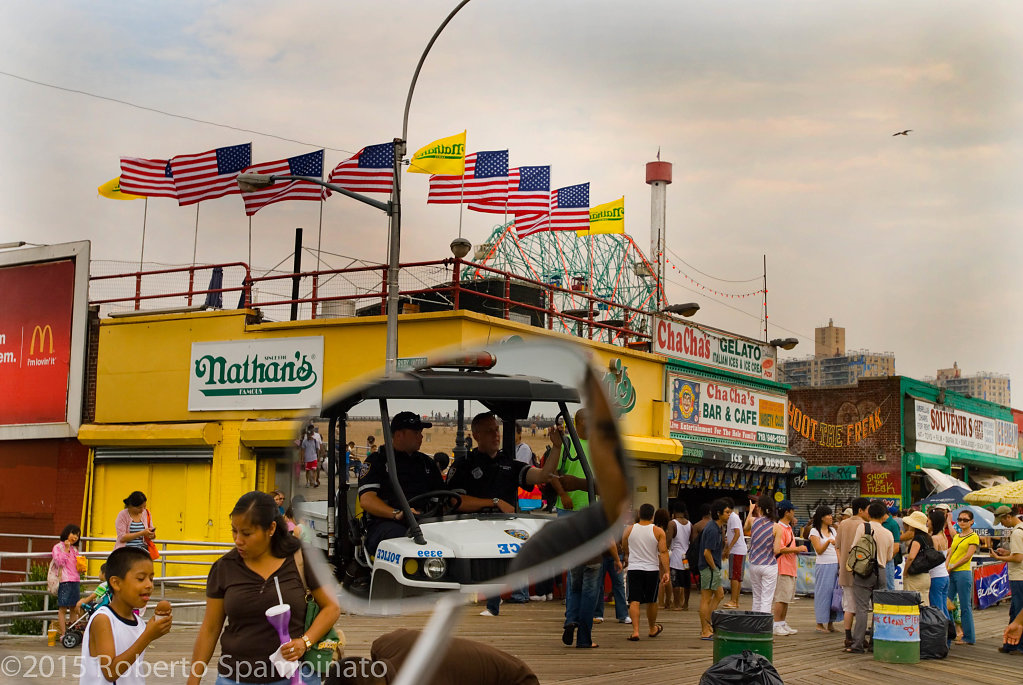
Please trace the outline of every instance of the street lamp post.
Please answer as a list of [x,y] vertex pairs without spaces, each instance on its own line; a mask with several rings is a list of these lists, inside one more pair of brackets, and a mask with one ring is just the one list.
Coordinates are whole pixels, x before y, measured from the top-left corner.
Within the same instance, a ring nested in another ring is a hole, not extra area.
[[389,218],[388,255],[386,309],[385,373],[389,375],[396,373],[398,336],[397,325],[399,294],[398,278],[400,269],[399,264],[401,213],[400,190],[400,168],[405,154],[409,113],[414,89],[426,57],[442,31],[452,19],[470,0],[461,0],[435,31],[421,55],[414,72],[407,96],[403,116],[401,138],[394,138],[392,199],[386,203],[365,196],[315,178],[284,175],[240,174],[237,181],[243,193],[266,187],[277,180],[301,180],[316,184],[384,211]]

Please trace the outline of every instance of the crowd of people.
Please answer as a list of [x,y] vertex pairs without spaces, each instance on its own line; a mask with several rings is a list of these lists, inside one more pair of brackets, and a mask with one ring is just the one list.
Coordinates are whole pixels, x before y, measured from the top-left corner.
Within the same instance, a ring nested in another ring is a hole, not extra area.
[[[936,607],[961,627],[957,644],[974,644],[971,560],[981,547],[970,509],[962,509],[954,522],[945,504],[925,512],[892,512],[881,502],[858,498],[840,513],[820,506],[800,530],[793,503],[765,495],[746,503],[723,498],[701,505],[692,519],[682,499],[672,499],[665,510],[643,502],[617,543],[610,539],[603,553],[568,570],[563,585],[565,605],[562,640],[569,647],[596,649],[593,627],[604,621],[604,580],[610,576],[617,622],[628,626],[627,641],[656,638],[666,629],[658,620],[659,610],[688,611],[693,588],[698,592],[700,640],[714,640],[714,611],[742,608],[745,573],[752,591],[751,610],[772,615],[775,637],[799,633],[788,621],[788,608],[795,598],[799,554],[815,554],[813,599],[815,631],[834,634],[843,623],[845,652],[862,654],[868,646],[867,626],[873,590],[895,588],[896,566],[904,561],[903,589],[919,591],[922,603]],[[192,652],[190,685],[198,683],[219,643],[217,685],[276,681],[283,665],[296,664],[325,639],[341,614],[338,602],[302,558],[302,543],[311,540],[281,491],[245,493],[229,513],[234,547],[214,563],[207,578],[205,615]],[[581,463],[588,446],[585,415],[574,417],[581,453],[558,424],[548,430],[549,449],[538,458],[517,432],[514,455],[502,452],[499,421],[491,412],[471,419],[472,450],[452,463],[444,453],[429,456],[420,451],[427,422],[413,412],[399,412],[389,423],[399,484],[408,500],[429,492],[459,490],[462,496],[449,504],[464,512],[516,512],[521,494],[535,492],[563,517],[588,507],[593,494]],[[87,601],[92,608],[83,643],[83,682],[139,682],[144,648],[171,629],[170,614],[157,614],[144,623],[141,616],[154,588],[151,545],[157,531],[143,493],[132,492],[116,520],[116,548],[103,566],[105,584],[83,600],[79,594],[83,561],[76,549],[82,531],[70,524],[53,549],[53,564],[60,576],[58,595],[60,632]],[[358,495],[365,516],[366,550],[370,558],[382,540],[406,535],[404,511],[387,472],[387,460],[370,441],[359,469]],[[1010,532],[1006,546],[992,549],[992,556],[1008,563],[1013,605],[1002,651],[1023,651],[1018,639],[1023,613],[1023,524],[1009,507],[1000,507],[994,515]],[[374,656],[388,663],[388,674],[342,679],[335,683],[387,683],[416,639],[411,631],[395,631],[374,641]],[[535,675],[520,661],[496,649],[470,642],[459,649],[479,654],[478,662],[516,674],[516,683],[536,683]],[[554,578],[512,591],[508,601],[520,603],[553,599]],[[320,465],[305,460],[306,453],[320,455],[317,431],[307,429],[299,444],[308,475]],[[486,597],[485,617],[500,616],[501,596]],[[287,605],[287,620],[277,626],[266,618],[280,605]],[[445,669],[472,677],[464,660],[455,659]],[[319,682],[318,674],[303,669],[300,680],[307,685]]]

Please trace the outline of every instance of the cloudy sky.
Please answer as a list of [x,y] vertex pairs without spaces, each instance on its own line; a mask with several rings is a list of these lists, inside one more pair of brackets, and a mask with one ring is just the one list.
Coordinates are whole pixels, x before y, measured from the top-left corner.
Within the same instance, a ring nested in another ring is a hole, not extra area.
[[[474,0],[451,23],[428,58],[411,107],[409,148],[467,128],[469,151],[509,148],[512,165],[551,164],[554,187],[590,181],[593,204],[626,195],[627,230],[644,249],[649,245],[649,193],[643,167],[660,152],[675,168],[668,194],[668,247],[690,276],[722,291],[741,292],[750,286],[711,280],[756,278],[767,254],[771,336],[798,334],[804,341],[792,354],[812,353],[813,328],[831,319],[847,329],[848,347],[895,352],[899,373],[922,377],[956,361],[967,373],[989,369],[1023,379],[1020,312],[1023,194],[1018,191],[1023,155],[1023,5],[1017,2],[777,2]],[[328,169],[362,147],[399,136],[405,93],[421,49],[455,1],[114,3],[5,3],[0,10],[0,179],[0,239],[46,243],[90,239],[94,259],[129,262],[139,258],[143,203],[99,199],[96,186],[117,175],[120,155],[162,158],[252,141],[254,161],[269,161],[325,147]],[[378,211],[336,196],[323,207],[323,249],[349,258],[384,261],[387,221]],[[457,208],[425,204],[426,176],[410,175],[405,182],[402,259],[440,259],[457,231]],[[267,268],[288,257],[297,225],[314,241],[320,213],[315,203],[291,202],[265,208],[253,218],[253,264]],[[201,263],[246,260],[248,225],[239,196],[201,203],[197,257]],[[191,262],[195,210],[156,198],[149,203],[146,260],[170,265]],[[702,303],[697,320],[752,336],[762,333],[757,298],[720,301],[671,271],[668,298]],[[474,242],[483,242],[494,224],[490,216],[466,212],[463,233]],[[180,118],[20,80],[28,79],[190,118]]]

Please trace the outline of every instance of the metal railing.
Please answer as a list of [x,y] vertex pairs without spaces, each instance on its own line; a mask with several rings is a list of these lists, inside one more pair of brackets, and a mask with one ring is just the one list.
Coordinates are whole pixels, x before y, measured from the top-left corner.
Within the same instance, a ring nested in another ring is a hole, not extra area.
[[[143,304],[182,308],[191,307],[196,300],[213,296],[237,301],[240,307],[259,308],[267,320],[289,319],[290,307],[298,306],[298,319],[362,315],[383,315],[386,311],[386,265],[380,265],[253,276],[250,267],[242,261],[92,276],[90,282],[91,304],[108,308],[113,305],[126,305],[143,314]],[[452,310],[482,307],[489,314],[510,320],[512,312],[529,317],[533,324],[594,339],[606,335],[608,343],[641,345],[650,342],[649,319],[652,312],[644,307],[656,303],[656,293],[638,308],[570,286],[564,287],[461,259],[446,259],[401,264],[399,296],[405,312]],[[196,287],[196,272],[213,272],[219,268],[221,285],[212,279],[209,287]],[[513,298],[513,289],[523,288],[536,298],[531,302]],[[291,296],[290,287],[297,280],[301,285],[298,299]],[[222,275],[233,270],[234,281]],[[470,296],[475,304],[463,307]]]
[[[159,566],[159,575],[153,578],[160,588],[159,600],[166,598],[167,585],[197,589],[204,589],[208,574],[188,575],[168,575],[168,566],[189,566],[210,567],[216,559],[204,560],[193,557],[219,557],[233,547],[232,543],[178,540],[162,540],[157,542],[160,552],[160,559],[154,562]],[[51,594],[46,590],[46,580],[38,581],[16,581],[0,582],[0,597],[17,596],[17,600],[0,601],[0,635],[4,634],[11,621],[18,619],[42,620],[43,625],[42,635],[46,635],[47,623],[56,619],[58,611],[50,606]],[[0,575],[28,578],[34,562],[48,564],[52,556],[51,548],[59,536],[0,533],[0,540],[25,540],[26,552],[0,551]],[[35,611],[22,611],[18,609],[21,595],[43,595],[43,609]],[[78,553],[89,560],[106,559],[111,550],[103,550]],[[179,608],[205,605],[204,601],[172,601],[172,607]],[[116,538],[98,537],[83,537],[80,541],[87,542],[116,543]],[[82,583],[98,583],[98,576],[82,575]],[[46,549],[33,552],[33,541],[41,541]],[[22,559],[25,564],[24,570],[11,566],[19,566]],[[178,625],[190,625],[193,623],[177,621]],[[168,546],[182,547],[182,549],[168,549]]]

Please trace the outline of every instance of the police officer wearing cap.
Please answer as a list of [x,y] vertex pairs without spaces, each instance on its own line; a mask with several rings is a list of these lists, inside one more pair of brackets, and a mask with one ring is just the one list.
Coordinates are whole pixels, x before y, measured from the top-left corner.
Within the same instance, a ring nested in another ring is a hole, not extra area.
[[[406,535],[407,523],[391,484],[384,450],[380,450],[367,457],[360,474],[359,485],[359,502],[366,514],[367,554],[373,556],[380,541]],[[419,451],[423,441],[423,429],[432,427],[432,423],[424,422],[416,413],[406,411],[397,413],[392,419],[390,425],[398,482],[408,500],[430,491],[447,489],[443,478],[434,459]]]
[[476,414],[471,423],[471,431],[476,447],[463,458],[457,459],[449,469],[447,487],[451,490],[465,490],[459,511],[472,512],[494,507],[505,513],[515,513],[518,499],[518,488],[530,489],[534,486],[548,482],[559,460],[562,443],[561,432],[552,429],[549,435],[552,445],[552,452],[541,469],[518,461],[500,450],[501,442],[500,426],[496,415],[491,412]]

